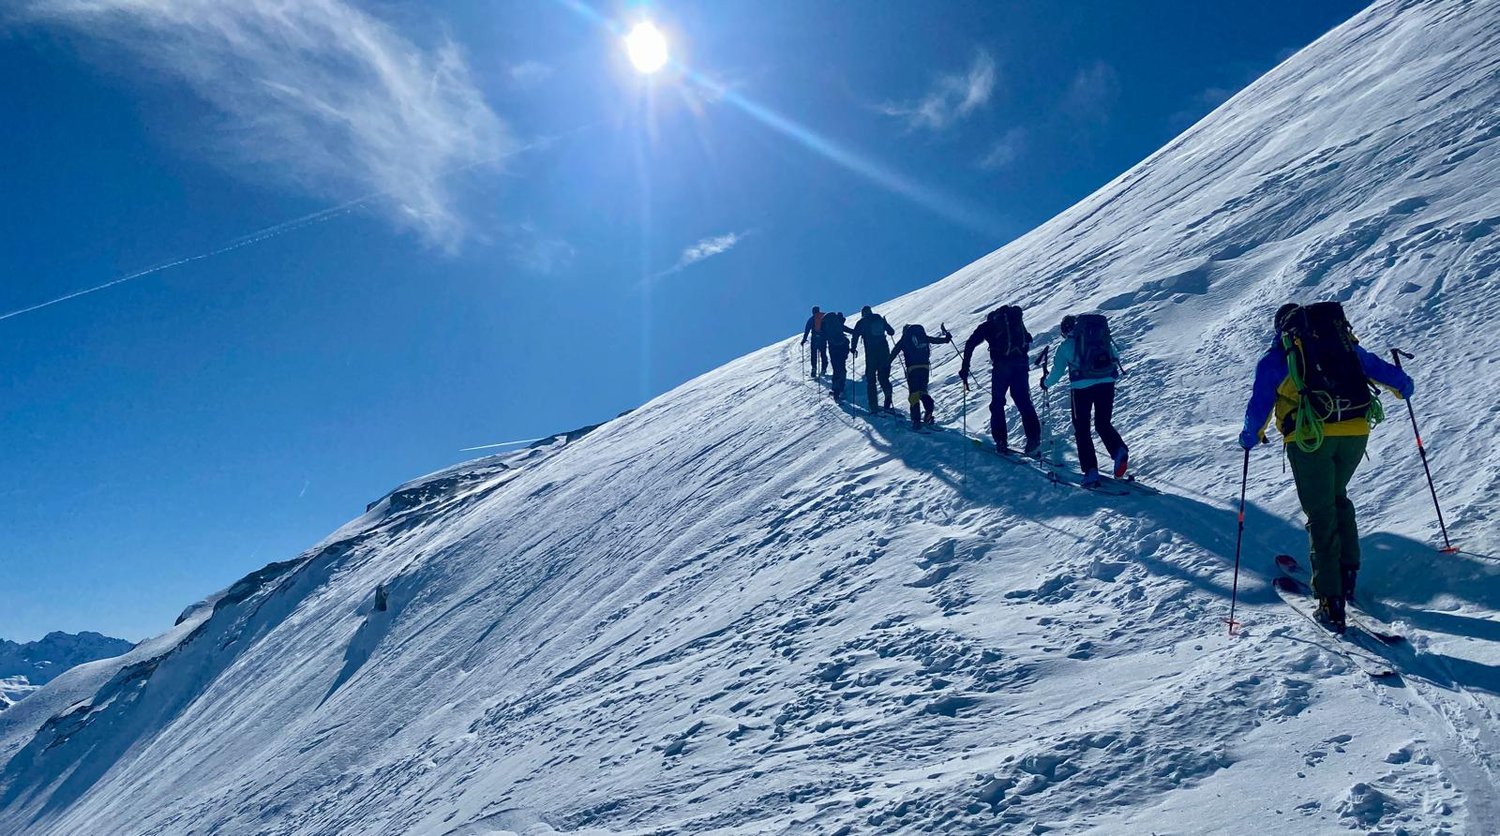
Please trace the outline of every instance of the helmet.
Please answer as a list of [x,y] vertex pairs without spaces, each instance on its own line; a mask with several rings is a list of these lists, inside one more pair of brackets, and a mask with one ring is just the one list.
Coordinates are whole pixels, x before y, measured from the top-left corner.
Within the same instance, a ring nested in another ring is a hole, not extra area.
[[820,307],[816,305],[812,307],[812,313],[816,314],[820,312]]
[[1288,303],[1283,305],[1277,310],[1274,321],[1276,329],[1278,333],[1284,330],[1292,314],[1299,310],[1300,306],[1294,303]]
[[1076,322],[1076,317],[1073,315],[1065,315],[1061,321],[1060,326],[1060,330],[1063,335],[1067,335],[1071,333]]
[[864,315],[871,315],[873,312],[869,305],[862,306],[861,313]]

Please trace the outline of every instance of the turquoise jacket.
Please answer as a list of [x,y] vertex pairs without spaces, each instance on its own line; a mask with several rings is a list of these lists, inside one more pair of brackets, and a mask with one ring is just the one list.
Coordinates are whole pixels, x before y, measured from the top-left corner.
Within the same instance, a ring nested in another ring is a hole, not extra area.
[[[1060,382],[1073,363],[1075,351],[1073,338],[1069,337],[1063,339],[1053,354],[1051,369],[1043,383],[1044,388],[1050,388]],[[1116,382],[1117,376],[1111,375],[1105,377],[1091,378],[1072,381],[1070,385],[1072,389],[1081,389],[1100,384]],[[1111,340],[1110,353],[1118,368],[1119,355],[1115,345]]]

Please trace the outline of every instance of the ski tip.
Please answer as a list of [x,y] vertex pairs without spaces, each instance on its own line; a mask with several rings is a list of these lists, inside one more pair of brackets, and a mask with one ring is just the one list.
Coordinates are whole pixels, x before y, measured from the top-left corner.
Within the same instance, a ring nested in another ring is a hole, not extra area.
[[1272,584],[1275,589],[1291,592],[1300,592],[1304,590],[1303,585],[1293,578],[1282,576],[1273,579]]
[[1300,568],[1296,559],[1286,554],[1277,554],[1274,559],[1276,565],[1289,569],[1296,570]]

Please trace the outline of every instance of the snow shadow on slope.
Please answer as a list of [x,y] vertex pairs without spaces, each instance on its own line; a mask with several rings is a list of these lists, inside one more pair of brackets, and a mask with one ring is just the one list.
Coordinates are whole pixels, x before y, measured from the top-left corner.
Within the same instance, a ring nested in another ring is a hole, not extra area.
[[[1226,574],[1233,565],[1237,523],[1236,509],[1173,493],[1116,497],[1049,482],[1035,467],[1003,460],[952,429],[919,435],[902,418],[872,414],[858,407],[842,408],[876,450],[942,482],[967,501],[996,508],[1052,531],[1065,533],[1087,549],[1087,542],[1052,522],[1090,517],[1102,508],[1111,508],[1140,522],[1143,530],[1173,534],[1220,563],[1218,571],[1204,572],[1140,548],[1132,558],[1153,574],[1184,581],[1222,600],[1227,613],[1231,591]],[[1361,537],[1364,565],[1361,576],[1364,589],[1383,604],[1372,606],[1377,616],[1404,620],[1419,628],[1488,641],[1500,641],[1500,624],[1486,619],[1422,608],[1438,597],[1450,596],[1487,611],[1500,610],[1500,569],[1468,555],[1439,555],[1431,544],[1382,531]],[[1251,504],[1246,507],[1246,526],[1240,566],[1239,595],[1242,602],[1261,605],[1278,600],[1269,584],[1277,572],[1271,559],[1276,553],[1307,554],[1307,534],[1300,524]],[[1429,651],[1418,653],[1408,648],[1392,650],[1390,659],[1403,670],[1447,687],[1459,686],[1500,694],[1500,667]]]

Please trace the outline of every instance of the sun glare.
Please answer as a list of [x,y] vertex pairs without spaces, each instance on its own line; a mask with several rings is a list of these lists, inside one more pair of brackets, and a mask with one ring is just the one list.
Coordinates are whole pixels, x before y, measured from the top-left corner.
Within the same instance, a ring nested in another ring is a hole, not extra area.
[[625,37],[625,46],[630,61],[637,71],[643,74],[653,74],[662,68],[668,60],[668,52],[666,38],[658,28],[648,20],[637,24]]

